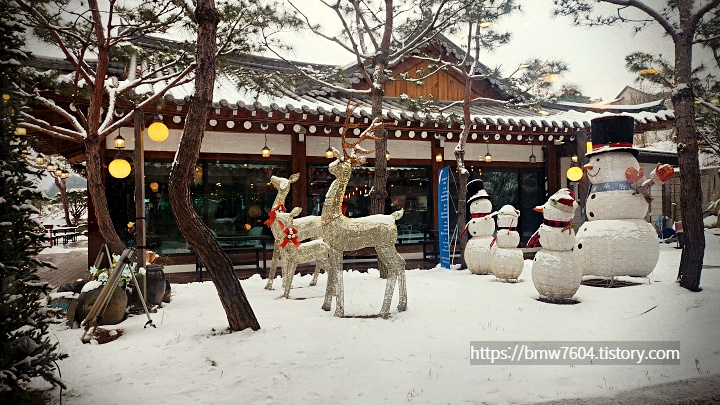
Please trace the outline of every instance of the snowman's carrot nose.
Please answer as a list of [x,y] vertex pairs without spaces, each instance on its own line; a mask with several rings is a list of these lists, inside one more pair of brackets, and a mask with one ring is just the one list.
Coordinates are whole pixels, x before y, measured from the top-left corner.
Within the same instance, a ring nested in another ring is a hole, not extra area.
[[582,167],[586,170],[592,170],[593,168],[593,166],[589,164],[587,164]]
[[533,208],[534,211],[542,213],[543,211],[543,207],[541,206],[537,206]]

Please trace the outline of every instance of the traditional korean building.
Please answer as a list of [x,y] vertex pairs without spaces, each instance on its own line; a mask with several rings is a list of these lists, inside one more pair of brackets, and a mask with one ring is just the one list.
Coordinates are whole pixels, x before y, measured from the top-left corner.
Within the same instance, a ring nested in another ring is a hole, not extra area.
[[[192,182],[191,198],[198,213],[217,235],[238,235],[260,231],[277,191],[268,183],[271,175],[286,177],[295,172],[300,174],[285,205],[303,207],[303,213],[319,215],[332,176],[328,173],[326,152],[331,146],[340,149],[340,130],[345,118],[349,97],[329,89],[305,84],[295,85],[279,84],[275,95],[253,94],[237,86],[233,77],[219,76],[199,159]],[[591,119],[612,113],[634,116],[638,133],[672,126],[675,115],[660,102],[631,106],[602,106],[571,103],[549,104],[532,108],[511,105],[504,83],[488,79],[474,82],[473,96],[481,99],[470,106],[473,124],[466,148],[466,166],[471,169],[471,179],[481,178],[496,208],[509,203],[520,210],[519,231],[524,240],[531,236],[543,219],[531,210],[561,187],[571,187],[583,196],[583,182],[570,182],[564,174],[572,164],[582,165]],[[405,243],[421,240],[425,230],[437,229],[437,172],[446,165],[455,167],[454,149],[463,126],[461,105],[451,107],[443,113],[413,110],[411,99],[437,100],[436,106],[447,106],[463,97],[464,85],[461,75],[450,70],[439,72],[420,85],[400,80],[386,83],[383,116],[388,134],[388,156],[369,156],[367,165],[357,168],[349,184],[346,197],[347,216],[356,217],[368,215],[375,158],[388,159],[387,210],[406,209],[398,225],[400,240]],[[173,88],[155,110],[145,112],[148,118],[155,114],[171,129],[169,139],[159,144],[144,136],[148,244],[162,254],[182,256],[190,251],[176,224],[169,202],[167,181],[186,117],[192,86],[188,84]],[[128,237],[125,224],[134,221],[133,176],[118,180],[108,175],[106,188],[112,216],[119,234]],[[250,56],[236,62],[266,79],[275,72],[289,72],[293,67],[278,59]],[[410,56],[391,68],[395,78],[429,71],[428,61]],[[363,127],[372,121],[369,100],[353,98],[352,103],[361,103],[349,120]],[[423,52],[461,60],[460,51],[448,41],[439,41]],[[43,153],[58,153],[77,163],[84,160],[82,150],[64,150],[61,144],[45,141]],[[677,164],[674,155],[640,154],[639,161],[654,166],[658,161]],[[354,88],[363,89],[370,85],[351,67],[342,68]],[[119,134],[126,140],[125,152],[134,150],[133,128],[122,128]],[[106,160],[109,164],[118,153],[110,136],[107,140]],[[90,238],[100,237],[90,215]],[[132,105],[118,107],[116,114],[131,113]],[[270,149],[269,157],[260,154],[264,146]],[[572,155],[579,155],[578,164],[572,161]],[[58,103],[70,103],[57,95]],[[118,76],[127,70],[117,67]],[[457,194],[451,180],[451,194]],[[451,213],[451,229],[456,218]]]

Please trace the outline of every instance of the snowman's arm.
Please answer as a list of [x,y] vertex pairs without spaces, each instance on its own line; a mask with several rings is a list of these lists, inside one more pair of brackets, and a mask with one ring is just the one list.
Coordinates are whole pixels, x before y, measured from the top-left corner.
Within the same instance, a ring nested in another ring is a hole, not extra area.
[[658,163],[655,169],[651,173],[650,178],[655,185],[661,185],[668,181],[672,177],[674,173],[674,169],[671,165],[667,164],[662,164]]

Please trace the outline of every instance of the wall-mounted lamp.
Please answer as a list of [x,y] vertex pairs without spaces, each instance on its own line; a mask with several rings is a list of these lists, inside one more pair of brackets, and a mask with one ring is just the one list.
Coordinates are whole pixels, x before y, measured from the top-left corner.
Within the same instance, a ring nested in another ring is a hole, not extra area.
[[389,151],[387,151],[386,154],[386,160],[389,161],[391,159],[391,155]]
[[489,143],[486,143],[487,148],[487,152],[485,156],[484,157],[485,162],[488,163],[492,162],[492,156],[489,152]]

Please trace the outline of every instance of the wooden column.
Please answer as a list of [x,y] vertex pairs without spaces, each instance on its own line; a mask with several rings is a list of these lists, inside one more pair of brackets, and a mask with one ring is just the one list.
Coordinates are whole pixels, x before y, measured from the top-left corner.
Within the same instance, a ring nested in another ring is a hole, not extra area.
[[432,186],[432,216],[431,221],[428,225],[428,229],[438,229],[438,214],[437,210],[438,192],[438,171],[447,165],[445,161],[437,162],[435,158],[438,153],[442,156],[444,156],[444,148],[440,146],[439,140],[431,140],[431,154],[430,158],[432,163],[431,166]]
[[548,189],[547,192],[549,197],[561,188],[560,167],[560,163],[557,153],[557,147],[551,142],[546,146],[544,147]]
[[[578,130],[575,137],[576,147],[576,153],[578,157],[578,164],[582,167],[588,163],[588,159],[585,155],[588,151],[586,150],[587,146],[588,135],[586,130]],[[585,221],[587,220],[585,209],[589,188],[589,183],[586,172],[578,183],[578,194],[576,198],[582,213],[582,220]]]
[[[298,134],[293,132],[291,135],[291,173],[299,173],[301,178],[291,186],[292,194],[292,203],[293,207],[302,207],[302,216],[309,215],[307,208],[307,198],[308,182],[307,175],[306,142],[305,134]],[[304,139],[303,142],[300,142],[301,135]],[[288,211],[293,208],[288,206]]]

